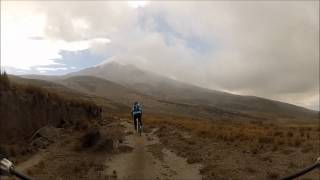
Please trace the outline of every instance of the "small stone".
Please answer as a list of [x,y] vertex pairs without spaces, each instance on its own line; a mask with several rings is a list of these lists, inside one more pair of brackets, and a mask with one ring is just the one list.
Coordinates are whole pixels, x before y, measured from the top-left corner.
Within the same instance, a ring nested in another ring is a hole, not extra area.
[[113,177],[117,177],[117,173],[116,170],[113,170]]

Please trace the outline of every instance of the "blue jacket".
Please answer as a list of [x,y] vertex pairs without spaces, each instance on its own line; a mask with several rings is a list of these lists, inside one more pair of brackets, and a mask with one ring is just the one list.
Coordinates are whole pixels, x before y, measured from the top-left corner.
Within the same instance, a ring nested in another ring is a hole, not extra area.
[[138,104],[133,106],[131,111],[132,115],[141,114],[142,114],[142,109],[140,105],[141,104]]

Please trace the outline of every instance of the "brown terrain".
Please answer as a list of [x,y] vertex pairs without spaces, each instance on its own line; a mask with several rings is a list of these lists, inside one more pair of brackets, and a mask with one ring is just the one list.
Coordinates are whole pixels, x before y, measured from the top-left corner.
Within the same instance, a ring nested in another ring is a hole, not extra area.
[[[297,171],[315,162],[316,158],[320,156],[320,128],[318,112],[284,103],[251,96],[239,96],[201,88],[166,79],[148,72],[143,72],[131,66],[122,67],[116,64],[111,64],[101,69],[88,69],[81,72],[59,77],[33,76],[21,77],[1,75],[0,84],[0,152],[6,155],[17,164],[17,169],[37,179],[205,179],[277,179]],[[144,131],[141,137],[134,131],[130,115],[130,106],[136,100],[141,101],[144,109]],[[319,168],[302,177],[301,179],[319,179]],[[139,81],[133,79],[138,76],[142,76]]]
[[[232,121],[227,122],[221,121],[212,122],[205,120],[199,120],[171,117],[164,118],[160,117],[148,117],[146,120],[148,125],[160,128],[157,132],[162,144],[172,150],[180,156],[187,158],[188,163],[199,163],[204,166],[199,170],[205,179],[276,179],[292,173],[309,165],[315,162],[315,157],[319,157],[319,127],[316,123],[305,124],[291,123],[280,125],[273,122],[250,121],[246,122]],[[319,179],[319,169],[304,176],[303,179]]]

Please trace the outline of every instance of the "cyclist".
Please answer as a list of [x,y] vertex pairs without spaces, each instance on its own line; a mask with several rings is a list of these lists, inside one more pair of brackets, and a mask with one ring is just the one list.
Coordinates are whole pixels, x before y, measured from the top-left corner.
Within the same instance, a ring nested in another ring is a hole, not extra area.
[[138,119],[140,126],[141,124],[141,130],[142,128],[142,119],[141,121],[142,115],[142,110],[141,105],[137,102],[135,102],[132,108],[131,113],[133,118],[134,126],[135,130],[137,130],[137,124],[136,119]]

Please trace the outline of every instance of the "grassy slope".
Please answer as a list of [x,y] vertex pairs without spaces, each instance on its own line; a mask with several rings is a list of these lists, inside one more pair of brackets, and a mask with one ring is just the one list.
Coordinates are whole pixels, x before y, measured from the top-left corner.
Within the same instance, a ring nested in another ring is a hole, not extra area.
[[91,101],[84,100],[76,96],[63,95],[47,89],[42,88],[37,85],[32,85],[25,83],[17,83],[9,80],[9,78],[5,75],[1,75],[0,79],[0,145],[1,143],[0,151],[5,151],[6,154],[12,155],[16,154],[13,149],[11,150],[3,147],[10,144],[24,147],[19,149],[18,153],[22,153],[28,149],[29,139],[36,130],[49,124],[56,127],[67,127],[76,126],[84,121],[95,120],[99,119],[101,115],[101,108]]
[[[65,77],[76,76],[94,76],[118,83],[130,89],[133,89],[143,94],[152,96],[161,100],[163,100],[178,103],[190,104],[202,107],[204,113],[210,116],[210,114],[215,114],[217,109],[224,111],[244,113],[252,116],[256,116],[281,119],[285,118],[290,119],[317,119],[317,112],[293,105],[277,101],[251,96],[243,96],[217,91],[207,89],[188,84],[170,79],[160,75],[140,69],[132,65],[122,65],[115,62],[110,63],[95,67],[89,68],[68,75]],[[195,114],[194,113],[192,113],[186,115]]]

